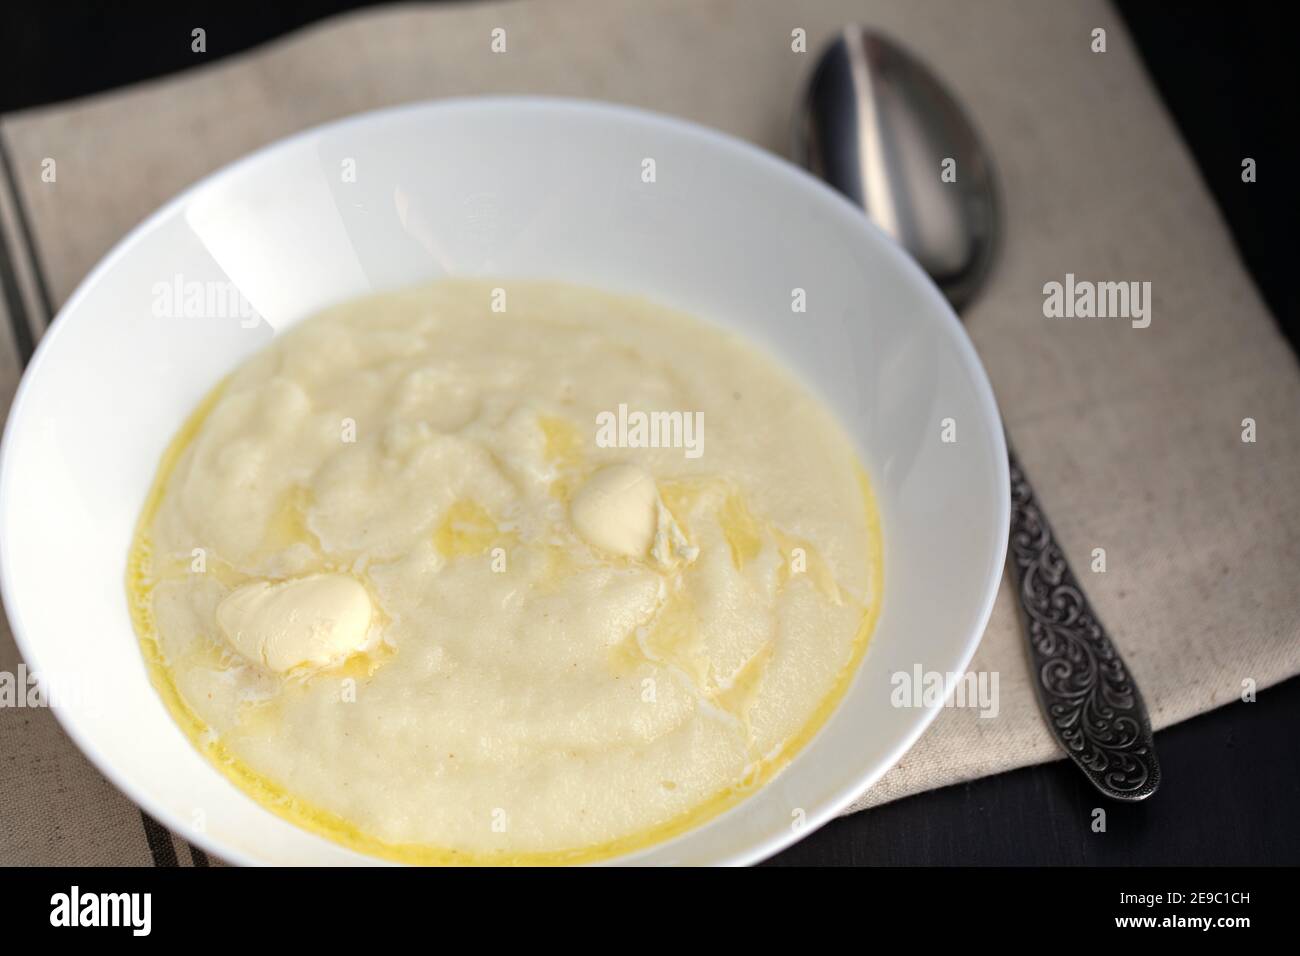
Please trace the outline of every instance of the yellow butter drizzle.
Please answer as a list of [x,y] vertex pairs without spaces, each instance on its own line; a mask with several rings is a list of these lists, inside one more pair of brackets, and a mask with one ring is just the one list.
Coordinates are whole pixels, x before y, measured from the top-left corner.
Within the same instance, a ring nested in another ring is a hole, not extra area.
[[442,556],[450,558],[484,554],[490,547],[511,545],[516,535],[501,530],[489,512],[476,502],[469,499],[460,499],[453,503],[434,533],[433,542],[436,549]]
[[[246,795],[289,822],[357,852],[409,865],[581,865],[610,859],[656,846],[695,828],[742,801],[775,776],[815,736],[836,709],[854,677],[878,618],[883,579],[880,531],[874,495],[865,472],[859,470],[859,481],[865,504],[869,538],[870,595],[847,662],[837,674],[831,689],[804,725],[775,752],[753,763],[744,779],[669,821],[619,839],[564,850],[543,852],[469,851],[419,844],[392,843],[374,837],[340,816],[293,795],[268,777],[246,765],[220,741],[179,692],[160,647],[152,603],[154,555],[150,531],[172,472],[226,388],[224,380],[201,402],[166,449],[139,518],[127,562],[126,587],[129,608],[150,679],[172,717],[195,748]],[[751,691],[747,681],[733,690],[739,697]],[[292,501],[286,509],[293,516],[300,502]]]

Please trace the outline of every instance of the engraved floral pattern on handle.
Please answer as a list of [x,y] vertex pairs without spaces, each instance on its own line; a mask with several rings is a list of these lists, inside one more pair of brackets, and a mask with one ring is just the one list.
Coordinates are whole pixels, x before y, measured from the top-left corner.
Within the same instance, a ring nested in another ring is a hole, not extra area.
[[1143,800],[1157,790],[1161,775],[1147,712],[1137,686],[1078,583],[1013,452],[1010,457],[1012,512],[1009,557],[1017,584],[1018,601],[1028,641],[1036,693],[1052,731],[1073,760],[1103,793],[1118,800]]

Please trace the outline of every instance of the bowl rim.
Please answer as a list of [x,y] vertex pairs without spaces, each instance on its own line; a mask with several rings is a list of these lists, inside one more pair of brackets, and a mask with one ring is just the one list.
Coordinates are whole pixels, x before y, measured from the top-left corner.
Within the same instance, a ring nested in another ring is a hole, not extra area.
[[[57,320],[76,311],[90,290],[162,222],[177,214],[198,195],[279,152],[295,148],[323,134],[422,113],[490,110],[583,113],[626,119],[698,139],[745,162],[760,165],[790,181],[893,257],[892,267],[902,271],[939,312],[976,393],[981,413],[997,427],[991,428],[998,491],[996,527],[1010,529],[1010,472],[1001,415],[988,375],[960,319],[920,265],[844,196],[791,161],[751,142],[692,120],[636,106],[576,97],[523,94],[483,94],[413,101],[360,112],[309,127],[263,145],[194,181],[128,230],[78,283],[74,291],[52,317],[25,368],[13,398],[0,442],[0,594],[20,657],[40,682],[39,652],[28,638],[11,578],[10,536],[5,533],[6,504],[11,497],[12,443],[33,382],[47,363],[49,351],[68,323]],[[922,708],[914,725],[877,764],[806,811],[806,825],[796,832],[786,827],[749,846],[713,861],[713,865],[751,865],[774,855],[826,824],[896,765],[926,731],[955,689],[950,686],[943,701]],[[226,845],[174,813],[145,790],[126,780],[78,724],[58,707],[50,707],[58,723],[97,770],[133,803],[179,836],[224,861],[243,866],[272,865]],[[996,534],[987,554],[988,577],[974,623],[953,666],[956,672],[966,671],[985,633],[1000,586],[1009,546],[1008,534]],[[667,840],[601,861],[597,865],[636,864],[641,856],[663,848],[727,817],[748,803],[744,801]],[[841,699],[827,721],[799,752],[803,753],[831,722],[843,703]],[[390,861],[366,857],[365,862],[380,866]],[[860,660],[854,675],[855,683],[863,668]]]

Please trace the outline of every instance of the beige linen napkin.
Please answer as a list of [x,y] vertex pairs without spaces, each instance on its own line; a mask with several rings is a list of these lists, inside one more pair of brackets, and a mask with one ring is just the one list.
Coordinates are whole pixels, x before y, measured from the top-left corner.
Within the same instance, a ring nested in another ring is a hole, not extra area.
[[[1238,698],[1247,679],[1262,689],[1300,671],[1300,377],[1293,359],[1238,261],[1228,235],[1111,8],[1099,0],[1072,3],[844,0],[792,4],[781,0],[558,0],[433,8],[391,8],[333,19],[254,52],[125,91],[3,118],[0,133],[10,176],[0,190],[0,230],[14,273],[1,308],[41,319],[125,232],[184,186],[248,151],[302,128],[373,107],[450,95],[510,92],[575,95],[632,104],[691,118],[782,153],[787,145],[792,101],[820,45],[840,24],[857,20],[885,29],[939,68],[969,108],[994,154],[1006,196],[1006,241],[989,288],[966,318],[1021,457],[1074,565],[1144,690],[1157,729]],[[189,851],[158,828],[147,834],[137,811],[84,760],[45,710],[0,709],[0,863],[133,863],[190,861]],[[855,807],[1062,756],[1036,710],[1013,602],[1005,585],[972,668],[1000,674],[1000,713],[990,720],[973,709],[946,709],[918,745]],[[1068,273],[1087,279],[1150,281],[1154,300],[1151,327],[1137,330],[1124,321],[1048,320],[1043,315],[1043,285]],[[17,379],[18,339],[0,339],[0,386],[6,404]],[[7,632],[0,637],[0,670],[16,671],[19,656]],[[506,29],[507,53],[490,53],[490,32]],[[1089,573],[1092,550],[1106,550],[1107,572]],[[1092,29],[1107,30],[1107,52],[1091,52]],[[807,30],[808,54],[791,51],[795,29]],[[1243,418],[1257,422],[1258,441],[1241,441]],[[41,180],[46,158],[56,160],[57,182]]]

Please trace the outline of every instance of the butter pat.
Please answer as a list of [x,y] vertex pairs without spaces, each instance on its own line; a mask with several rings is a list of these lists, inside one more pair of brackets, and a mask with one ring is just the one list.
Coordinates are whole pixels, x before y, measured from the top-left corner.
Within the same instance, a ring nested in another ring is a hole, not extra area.
[[570,506],[570,515],[576,530],[592,546],[611,554],[627,557],[643,557],[649,549],[655,536],[658,502],[657,487],[649,474],[632,465],[614,465],[600,469],[576,492]]
[[372,612],[369,594],[357,580],[346,574],[326,573],[278,582],[255,582],[238,587],[219,604],[215,616],[226,639],[241,656],[278,674],[303,665],[321,666],[342,660],[365,645]]
[[597,471],[575,494],[570,507],[571,518],[578,533],[591,545],[610,554],[633,558],[644,558],[648,553],[660,566],[669,567],[679,558],[691,563],[698,555],[698,549],[690,546],[685,536],[662,501],[653,477],[632,465],[613,465]]

